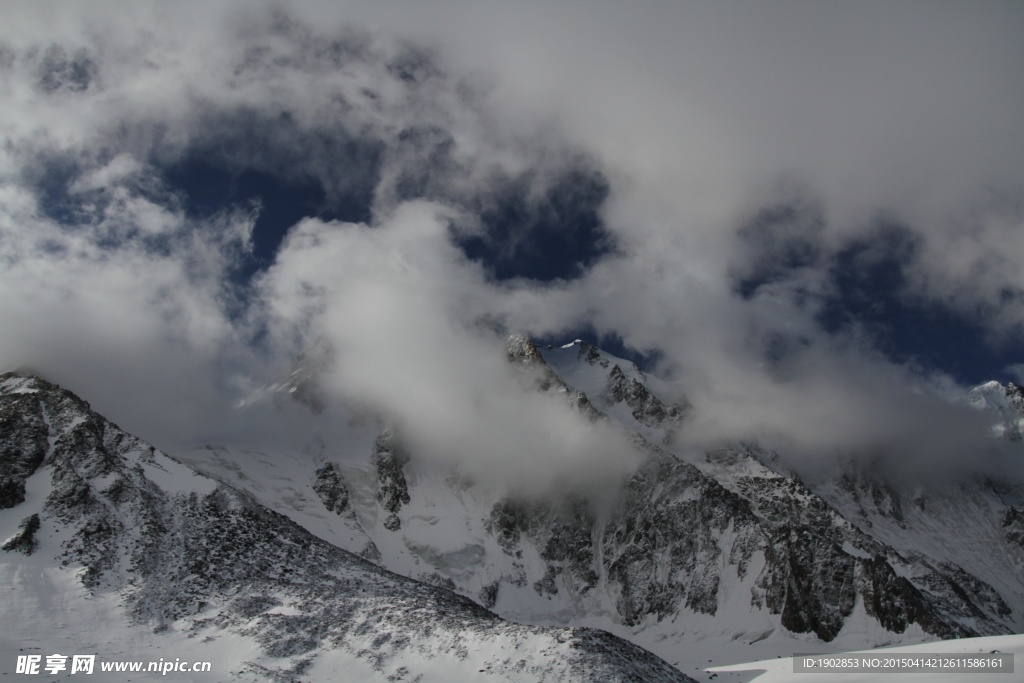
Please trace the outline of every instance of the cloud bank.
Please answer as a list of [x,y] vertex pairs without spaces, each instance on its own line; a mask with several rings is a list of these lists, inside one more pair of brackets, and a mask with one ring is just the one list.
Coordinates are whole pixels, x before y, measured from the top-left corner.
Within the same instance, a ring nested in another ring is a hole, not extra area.
[[[324,388],[340,401],[358,400],[401,417],[422,451],[510,479],[523,470],[567,478],[580,464],[617,476],[632,466],[628,450],[607,433],[519,386],[480,320],[544,337],[586,328],[618,336],[632,349],[660,352],[659,372],[679,381],[696,408],[685,436],[693,449],[740,439],[761,441],[813,463],[825,456],[866,454],[941,471],[976,465],[986,446],[983,420],[947,400],[966,390],[951,370],[913,353],[913,330],[943,330],[934,320],[953,320],[989,349],[1015,349],[1024,327],[1024,141],[1016,131],[1024,115],[1024,84],[1018,76],[1024,13],[1017,4],[870,4],[838,8],[798,2],[746,8],[646,3],[628,8],[520,3],[509,7],[451,2],[425,8],[389,3],[213,4],[197,23],[197,4],[19,7],[0,32],[0,127],[5,141],[0,153],[0,367],[29,366],[81,393],[126,427],[170,450],[252,428],[232,407],[240,396],[286,375],[297,355],[326,339],[337,353]],[[247,173],[321,191],[317,210],[272,241],[253,231],[268,205],[240,198],[196,209],[203,188],[193,169],[211,169],[236,183]]]

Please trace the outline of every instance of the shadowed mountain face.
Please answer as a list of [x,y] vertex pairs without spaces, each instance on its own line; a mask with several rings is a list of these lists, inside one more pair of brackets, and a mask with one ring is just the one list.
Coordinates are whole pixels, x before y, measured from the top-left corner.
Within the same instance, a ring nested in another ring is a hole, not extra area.
[[[71,393],[37,378],[0,375],[0,475],[5,495],[0,520],[5,541],[0,566],[14,589],[0,601],[0,614],[20,620],[19,636],[49,652],[59,637],[43,615],[25,620],[25,614],[49,601],[45,586],[58,586],[63,598],[56,617],[71,630],[80,647],[95,640],[100,659],[117,651],[119,659],[154,660],[161,655],[212,661],[221,680],[307,681],[335,679],[340,668],[363,680],[545,680],[685,681],[689,678],[641,648],[601,631],[511,624],[462,596],[396,575],[328,543],[239,490],[198,473],[119,429]],[[317,493],[331,498],[333,512],[345,513],[338,477],[324,472]]]

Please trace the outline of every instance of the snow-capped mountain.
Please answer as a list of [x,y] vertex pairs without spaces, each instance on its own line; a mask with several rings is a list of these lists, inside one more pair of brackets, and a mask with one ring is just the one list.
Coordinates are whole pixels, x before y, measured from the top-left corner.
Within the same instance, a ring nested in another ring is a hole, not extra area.
[[[505,617],[522,623],[596,626],[625,637],[694,675],[687,662],[703,657],[726,663],[801,651],[850,649],[960,637],[1017,633],[1024,629],[1024,514],[1012,482],[960,481],[943,490],[900,490],[867,471],[852,470],[809,487],[775,455],[750,444],[699,454],[672,451],[690,408],[684,391],[582,341],[542,349],[520,335],[507,338],[507,359],[533,378],[536,390],[571,405],[592,420],[619,424],[643,457],[640,465],[614,492],[595,495],[568,487],[559,496],[527,497],[480,485],[423,461],[403,441],[400,425],[351,417],[343,454],[313,448],[281,455],[210,446],[180,456],[198,470],[238,487],[321,538],[405,576],[454,590]],[[273,387],[278,395],[297,392],[287,382]],[[302,369],[292,376],[310,380]]]
[[[7,375],[3,380],[3,474],[0,501],[8,571],[60,577],[63,592],[119,615],[122,641],[141,626],[188,649],[228,640],[247,664],[238,676],[307,680],[325,664],[343,661],[401,681],[439,671],[586,679],[600,668],[601,678],[666,676],[658,659],[598,632],[550,628],[593,626],[625,638],[700,679],[705,666],[808,651],[835,651],[963,637],[1021,633],[1024,621],[1024,488],[1015,482],[972,479],[929,488],[897,486],[861,465],[808,485],[778,455],[747,443],[700,454],[675,448],[691,407],[684,391],[584,342],[544,348],[516,334],[506,338],[506,358],[534,390],[596,422],[618,425],[639,455],[639,465],[614,490],[595,492],[567,484],[559,494],[527,495],[484,484],[419,456],[403,436],[401,424],[360,407],[328,405],[317,378],[331,361],[327,349],[308,353],[284,382],[262,388],[238,408],[331,413],[331,446],[313,435],[305,448],[259,450],[212,444],[168,458],[109,424],[72,395],[40,380]],[[1008,439],[1023,416],[1019,387],[986,384],[966,398],[979,409],[990,410]],[[581,656],[553,664],[551,638]],[[336,626],[339,613],[359,626]],[[475,635],[458,647],[463,630]]]
[[[596,630],[512,624],[456,593],[396,575],[328,542],[260,503],[254,478],[246,491],[209,477],[160,452],[93,412],[84,400],[39,378],[0,374],[0,572],[4,576],[0,613],[9,627],[0,638],[0,669],[13,674],[18,655],[95,654],[102,661],[209,661],[213,673],[175,676],[176,680],[304,681],[331,680],[445,681],[470,680],[684,681],[689,679],[663,661],[627,641]],[[380,475],[378,505],[398,511],[409,502],[401,478],[403,461],[382,434],[372,460]],[[310,482],[322,513],[346,519],[353,506],[338,471],[324,465]],[[144,669],[129,680],[159,680]]]

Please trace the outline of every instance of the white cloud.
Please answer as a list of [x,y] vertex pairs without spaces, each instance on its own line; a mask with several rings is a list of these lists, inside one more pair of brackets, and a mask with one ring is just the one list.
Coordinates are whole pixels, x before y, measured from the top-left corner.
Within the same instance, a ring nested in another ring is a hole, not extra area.
[[[0,151],[0,365],[33,365],[67,383],[115,417],[162,445],[204,438],[223,425],[233,391],[274,378],[304,346],[325,334],[339,351],[332,391],[373,401],[400,416],[422,449],[512,477],[523,459],[560,477],[587,457],[613,470],[624,465],[604,435],[507,381],[508,368],[475,324],[484,315],[537,334],[592,324],[641,349],[663,350],[666,369],[684,382],[697,410],[690,436],[695,446],[726,438],[772,438],[810,456],[853,448],[943,451],[943,462],[961,462],[974,426],[928,397],[936,379],[880,358],[862,338],[836,340],[823,333],[814,318],[829,286],[818,261],[746,301],[734,295],[734,268],[755,258],[735,235],[738,222],[778,196],[790,179],[820,203],[823,223],[814,239],[824,255],[866,230],[879,210],[893,212],[922,237],[922,250],[909,269],[908,292],[976,315],[998,341],[1024,322],[1022,222],[1013,209],[1024,190],[1024,82],[1019,78],[1024,12],[1016,5],[786,3],[763,7],[646,3],[632,5],[297,3],[286,12],[263,4],[27,4],[8,10],[0,37],[0,130],[8,142]],[[619,248],[574,282],[493,284],[451,244],[448,219],[471,231],[470,199],[487,190],[497,168],[511,174],[535,168],[540,182],[582,159],[593,159],[612,186],[603,217]],[[330,196],[365,187],[374,201],[372,226],[307,221],[293,231],[245,312],[229,279],[255,219],[243,205],[201,222],[188,218],[155,169],[198,148],[219,150],[230,163],[321,181]],[[61,226],[36,204],[56,158],[69,170],[76,226]],[[405,205],[402,184],[414,182],[438,203]],[[766,364],[766,344],[777,344],[778,358]]]
[[260,282],[261,294],[269,306],[275,338],[286,344],[297,337],[303,349],[320,337],[330,340],[335,362],[322,383],[337,401],[368,405],[397,422],[418,456],[456,465],[473,478],[494,478],[513,486],[547,487],[557,480],[591,485],[630,471],[638,457],[625,438],[603,422],[593,423],[567,404],[565,395],[542,395],[516,375],[515,367],[505,360],[502,340],[482,321],[502,293],[486,282],[481,267],[466,260],[450,241],[444,210],[434,204],[405,204],[381,225],[328,224],[306,219],[289,237],[275,265]]
[[1013,364],[1007,367],[1005,371],[1010,374],[1015,378],[1018,383],[1024,384],[1024,364],[1019,363],[1017,364]]
[[[213,226],[188,224],[182,216],[139,199],[114,200],[94,223],[72,227],[60,226],[38,214],[34,200],[19,188],[5,187],[0,216],[0,260],[4,265],[4,277],[0,279],[0,308],[4,320],[0,337],[0,367],[30,366],[86,396],[95,406],[163,444],[174,443],[173,435],[190,433],[211,416],[204,414],[215,400],[216,389],[206,374],[224,352],[233,350],[236,333],[225,319],[220,299],[230,258],[251,225],[251,216],[224,216]],[[151,249],[130,231],[137,226],[159,226],[174,248],[170,254]],[[122,188],[105,188],[118,196]]]

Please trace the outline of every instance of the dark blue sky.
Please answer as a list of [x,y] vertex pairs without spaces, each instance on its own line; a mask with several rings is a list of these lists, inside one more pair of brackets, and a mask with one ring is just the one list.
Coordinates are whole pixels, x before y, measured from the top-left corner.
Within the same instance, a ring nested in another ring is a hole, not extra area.
[[995,378],[1004,382],[1012,378],[1003,369],[1024,359],[1024,340],[1017,338],[995,340],[985,327],[982,310],[966,312],[913,293],[908,274],[922,254],[925,235],[891,216],[881,215],[837,247],[827,248],[822,238],[827,228],[822,207],[815,201],[804,198],[764,207],[739,229],[738,235],[753,257],[734,273],[735,292],[745,299],[753,299],[766,285],[793,282],[806,272],[823,273],[823,284],[815,291],[796,290],[793,295],[818,306],[815,322],[828,334],[839,336],[865,331],[878,350],[895,362],[910,364],[926,371],[942,370],[968,386]]
[[190,217],[205,218],[227,207],[252,201],[259,202],[258,218],[253,228],[251,259],[240,268],[239,277],[245,281],[255,273],[271,265],[288,229],[307,216],[324,220],[365,221],[369,219],[368,202],[354,202],[340,206],[327,204],[326,195],[317,179],[296,180],[249,168],[236,170],[197,158],[189,158],[168,168],[165,177],[169,185],[185,197],[184,208]]
[[855,323],[864,326],[881,351],[897,362],[910,362],[925,368],[945,371],[961,382],[974,385],[993,378],[1005,382],[1014,378],[1002,372],[1005,367],[1024,360],[1024,340],[1013,338],[1002,341],[991,340],[980,318],[982,312],[973,318],[961,311],[907,293],[906,270],[919,253],[918,239],[909,230],[895,226],[884,226],[862,239],[853,240],[830,257],[828,274],[834,287],[818,317],[820,325],[831,334],[841,334]]

